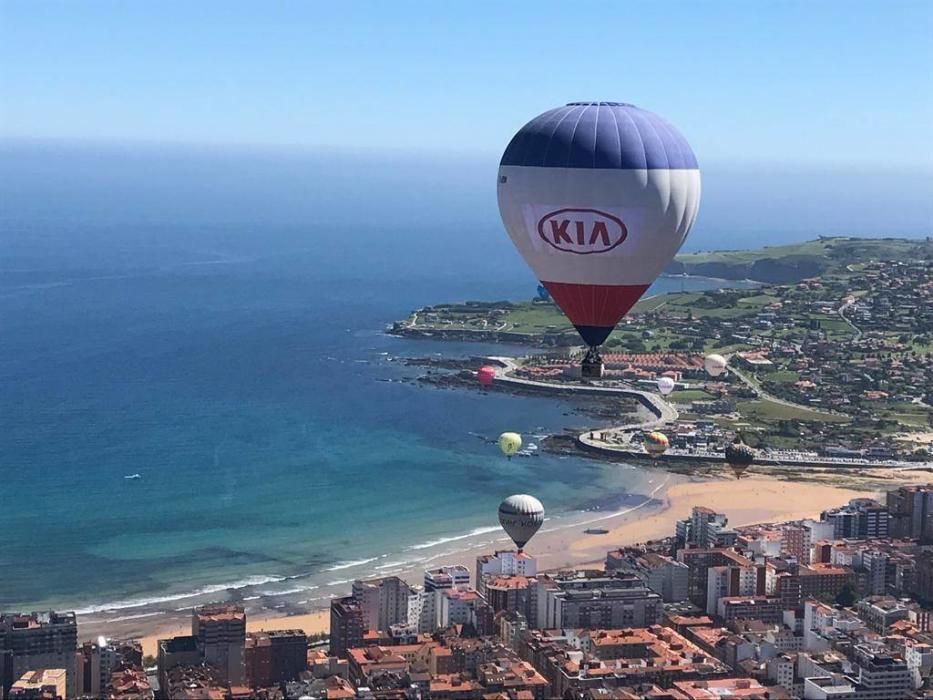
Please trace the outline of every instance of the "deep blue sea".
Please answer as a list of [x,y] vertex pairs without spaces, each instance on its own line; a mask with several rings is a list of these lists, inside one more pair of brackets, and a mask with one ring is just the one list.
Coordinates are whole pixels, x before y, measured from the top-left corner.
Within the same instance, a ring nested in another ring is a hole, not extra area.
[[[407,175],[349,167],[332,178],[320,168],[244,159],[187,167],[178,159],[6,154],[0,196],[0,609],[52,607],[97,610],[138,609],[141,602],[184,604],[192,592],[240,591],[247,597],[326,589],[362,572],[387,571],[420,552],[434,552],[466,535],[496,537],[496,504],[512,492],[535,492],[553,515],[571,513],[594,499],[644,486],[638,470],[553,456],[507,461],[477,435],[492,437],[507,429],[533,435],[587,423],[557,399],[435,389],[407,381],[424,370],[404,366],[399,357],[444,354],[519,353],[520,349],[397,339],[384,334],[385,325],[420,306],[441,301],[530,298],[536,285],[495,219],[494,178],[483,203],[455,180],[430,191],[430,175],[409,164]],[[708,280],[661,279],[652,291],[711,286]]]

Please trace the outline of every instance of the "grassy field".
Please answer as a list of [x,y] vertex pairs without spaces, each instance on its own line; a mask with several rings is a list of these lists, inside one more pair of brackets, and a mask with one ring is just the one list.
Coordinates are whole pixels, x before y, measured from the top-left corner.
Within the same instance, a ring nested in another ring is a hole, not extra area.
[[848,422],[848,417],[824,413],[800,407],[789,406],[763,399],[740,401],[737,408],[741,414],[758,422],[771,423],[780,420],[792,420],[834,422]]
[[715,263],[752,263],[767,258],[785,257],[793,255],[824,256],[833,247],[833,243],[839,239],[823,239],[796,244],[768,247],[756,250],[746,250],[702,252],[678,255],[675,260],[686,264]]
[[788,370],[781,370],[758,374],[758,378],[762,381],[765,381],[784,384],[789,383],[795,383],[799,378],[798,373]]
[[675,391],[670,394],[668,398],[672,401],[677,402],[704,401],[712,400],[716,398],[714,395],[702,390],[694,390],[685,390]]
[[756,250],[702,252],[678,255],[675,261],[686,264],[722,263],[731,264],[746,264],[768,259],[803,257],[827,258],[832,261],[831,269],[841,269],[850,264],[856,265],[867,259],[894,259],[909,260],[929,257],[933,245],[925,241],[890,238],[869,239],[841,238],[826,238],[795,244],[766,247]]

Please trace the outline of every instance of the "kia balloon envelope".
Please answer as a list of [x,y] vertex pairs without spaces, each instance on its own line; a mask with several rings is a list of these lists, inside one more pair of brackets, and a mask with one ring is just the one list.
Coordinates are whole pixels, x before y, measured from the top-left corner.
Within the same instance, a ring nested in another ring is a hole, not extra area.
[[727,364],[726,358],[719,354],[710,354],[704,358],[704,367],[708,374],[713,377],[718,377],[725,371]]
[[513,541],[520,552],[541,526],[544,521],[544,507],[538,499],[526,494],[517,494],[506,498],[500,505],[498,511],[500,525]]
[[669,377],[663,376],[657,379],[657,385],[659,390],[662,395],[668,395],[673,392],[675,387],[675,383],[673,379]]
[[488,366],[482,366],[477,372],[477,377],[478,381],[482,386],[487,387],[492,385],[495,377],[496,372],[495,368]]
[[550,110],[532,120],[519,130],[505,149],[498,173],[498,200],[501,217],[515,246],[592,351],[587,356],[598,355],[597,349],[679,250],[695,219],[700,199],[700,175],[696,159],[684,136],[657,115],[629,104],[613,102],[580,102]]
[[497,443],[500,449],[509,459],[522,448],[522,439],[520,435],[514,432],[504,432],[499,437]]

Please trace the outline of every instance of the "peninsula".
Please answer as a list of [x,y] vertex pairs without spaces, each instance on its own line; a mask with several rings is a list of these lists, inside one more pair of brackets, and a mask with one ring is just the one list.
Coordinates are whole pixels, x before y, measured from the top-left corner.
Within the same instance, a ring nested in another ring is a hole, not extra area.
[[[764,464],[896,465],[929,461],[933,429],[933,354],[933,242],[929,240],[823,238],[799,244],[754,250],[679,255],[670,268],[683,274],[714,274],[724,278],[722,288],[699,292],[672,292],[642,299],[604,344],[605,378],[598,382],[582,381],[572,373],[580,347],[575,331],[552,302],[540,299],[522,302],[470,302],[424,307],[393,326],[390,332],[411,337],[506,342],[529,346],[529,356],[500,362],[500,385],[509,389],[524,388],[613,392],[633,398],[641,392],[655,397],[642,401],[659,420],[579,437],[577,447],[643,456],[641,428],[661,427],[670,433],[673,448],[664,458],[669,461],[710,457],[735,433],[759,449]],[[713,380],[703,372],[703,356],[716,351],[729,359],[729,373]],[[675,391],[662,401],[655,384],[663,375],[675,380]],[[725,279],[759,281],[753,288],[733,289]]]

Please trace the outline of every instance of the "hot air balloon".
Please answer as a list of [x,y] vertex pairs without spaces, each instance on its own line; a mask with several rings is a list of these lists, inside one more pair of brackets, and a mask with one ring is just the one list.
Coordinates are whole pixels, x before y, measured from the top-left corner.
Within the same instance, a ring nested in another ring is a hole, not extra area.
[[680,248],[695,219],[700,199],[700,175],[696,158],[683,136],[657,115],[634,106],[616,102],[578,102],[544,112],[521,128],[505,149],[498,173],[498,204],[506,230],[522,256],[579,333],[589,349],[583,363],[584,376],[601,376],[602,370],[599,348],[625,313],[635,304]]
[[537,287],[537,298],[542,301],[550,301],[550,294],[545,286],[540,283]]
[[658,458],[669,448],[669,440],[664,434],[656,431],[653,431],[646,434],[644,440],[644,446],[649,455],[654,459]]
[[731,468],[737,479],[741,479],[744,473],[754,461],[755,457],[755,451],[737,436],[734,441],[726,446],[725,451],[725,459]]
[[719,354],[710,354],[705,357],[704,362],[705,369],[710,376],[714,377],[718,377],[725,371],[727,364],[726,358]]
[[503,432],[498,439],[498,445],[500,449],[509,459],[521,449],[522,443],[521,437],[518,433],[512,432]]
[[495,368],[491,366],[482,366],[477,372],[477,379],[482,386],[487,387],[492,385],[496,374]]
[[499,522],[503,529],[515,543],[520,553],[528,542],[540,528],[544,520],[544,507],[538,499],[532,496],[523,494],[509,496],[501,503],[498,510]]
[[673,379],[667,376],[663,376],[658,378],[657,383],[658,388],[661,394],[666,396],[673,392],[675,387],[675,383]]

